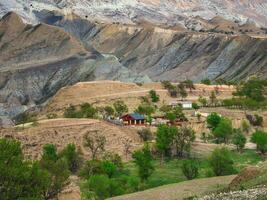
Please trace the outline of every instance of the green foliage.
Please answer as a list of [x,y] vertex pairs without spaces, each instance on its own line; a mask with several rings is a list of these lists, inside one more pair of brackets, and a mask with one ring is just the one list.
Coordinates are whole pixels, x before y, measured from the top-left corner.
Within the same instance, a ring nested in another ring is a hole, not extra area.
[[184,84],[182,83],[180,83],[177,87],[178,94],[180,95],[182,99],[186,98],[188,95]]
[[250,99],[260,102],[265,100],[264,94],[265,90],[265,88],[263,87],[267,86],[267,81],[265,80],[261,80],[256,78],[252,78],[243,84],[239,87],[238,86],[237,92],[234,93],[234,95],[239,96],[244,96]]
[[193,103],[192,106],[193,109],[197,110],[201,107],[196,103]]
[[211,104],[211,105],[215,105],[216,107],[217,99],[215,91],[212,91],[210,97],[209,96]]
[[250,127],[250,125],[248,121],[246,120],[242,120],[241,123],[241,130],[246,133],[249,133]]
[[82,164],[83,161],[81,156],[81,152],[77,150],[75,145],[73,144],[69,144],[59,153],[59,157],[61,158],[64,158],[66,160],[69,167],[69,170],[73,173],[77,173],[80,168],[81,168]]
[[178,92],[177,89],[171,82],[167,81],[165,81],[161,82],[161,83],[164,88],[168,90],[170,96],[173,97],[177,97]]
[[265,101],[260,102],[249,98],[245,98],[241,97],[243,98],[237,98],[225,99],[222,101],[224,106],[230,108],[240,108],[249,109],[253,110],[263,108],[263,109],[267,108],[267,102]]
[[139,132],[137,132],[142,140],[145,142],[151,141],[153,139],[153,135],[150,129],[146,128],[142,129],[137,131]]
[[176,120],[177,118],[175,117],[177,117],[175,113],[173,112],[168,112],[165,114],[165,118],[172,122]]
[[117,168],[117,169],[121,171],[123,169],[123,165],[121,156],[119,156],[119,155],[115,153],[116,154],[108,152],[103,156],[103,160],[112,162]]
[[191,149],[192,142],[194,142],[196,138],[194,130],[191,128],[185,127],[181,127],[178,131],[174,130],[173,140],[173,144],[174,144],[176,150],[177,156],[182,157],[186,154],[188,156],[189,156]]
[[128,108],[126,104],[123,102],[125,101],[119,100],[117,101],[113,104],[113,106],[115,110],[119,117],[120,116],[123,114],[128,112]]
[[84,166],[80,172],[80,176],[85,178],[89,178],[94,175],[97,175],[104,174],[104,172],[102,162],[101,160],[89,160],[88,162],[87,160]]
[[150,90],[149,93],[151,99],[153,103],[157,103],[159,100],[159,94],[158,96],[155,90]]
[[133,153],[132,156],[136,165],[138,166],[138,171],[139,177],[140,177],[142,181],[146,181],[152,174],[154,170],[153,163],[152,165],[152,160],[153,160],[151,152],[148,145],[146,144],[142,150],[138,150]]
[[107,174],[110,179],[114,174],[115,174],[117,170],[117,166],[112,162],[107,160],[104,160],[102,163],[102,167],[105,174]]
[[186,79],[188,80],[186,80],[182,83],[184,84],[186,88],[190,89],[190,91],[194,90],[195,88],[194,84],[192,80]]
[[156,134],[156,146],[157,150],[161,153],[162,157],[162,161],[164,156],[165,155],[169,155],[170,153],[171,148],[174,136],[178,131],[179,130],[175,127],[170,127],[166,125],[161,125],[159,126],[158,126]]
[[80,118],[81,116],[79,112],[77,110],[75,106],[71,105],[67,108],[66,109],[64,113],[64,117],[67,118]]
[[211,85],[211,80],[209,79],[204,79],[200,81],[202,82],[200,83],[207,85]]
[[47,192],[46,196],[50,198],[53,197],[60,192],[60,191],[66,182],[70,174],[67,160],[58,156],[57,153],[56,147],[53,145],[49,144],[44,146],[43,150],[43,154],[41,159],[40,162],[42,168],[48,171],[52,178],[51,186]]
[[208,102],[206,98],[202,96],[199,96],[198,100],[201,104],[203,106],[207,106]]
[[195,160],[187,160],[183,162],[182,169],[183,173],[187,178],[189,180],[195,179],[198,176],[199,172],[199,165],[197,161]]
[[232,123],[230,119],[226,118],[221,118],[221,119],[218,125],[213,129],[212,133],[216,139],[216,142],[219,143],[227,143],[229,140],[233,132]]
[[257,126],[262,126],[263,124],[263,117],[256,114],[255,117],[256,120],[255,121],[254,125]]
[[155,111],[155,107],[154,106],[147,103],[142,103],[142,104],[138,106],[137,110],[135,112],[146,115],[147,116],[151,116],[151,113],[152,115]]
[[80,107],[80,111],[83,118],[95,118],[97,113],[97,109],[92,106],[91,104],[87,103],[83,103]]
[[213,130],[217,127],[221,120],[221,118],[217,113],[213,112],[214,113],[209,114],[207,118],[207,124],[209,129]]
[[163,104],[160,108],[160,111],[165,113],[173,111],[172,110],[172,106],[164,104],[164,106]]
[[105,114],[108,116],[112,116],[116,113],[115,112],[114,108],[110,106],[105,106],[107,107],[104,107]]
[[1,199],[5,200],[22,199],[29,199],[34,198],[39,199],[43,199],[47,190],[49,190],[51,183],[51,175],[41,168],[38,162],[32,163],[23,161],[23,156],[21,148],[20,143],[14,140],[0,139],[0,189],[0,195]]
[[220,176],[233,174],[235,171],[234,166],[233,168],[234,163],[232,159],[232,156],[230,151],[226,148],[218,148],[213,151],[211,156],[209,160],[210,165],[213,171],[216,176]]
[[236,147],[239,152],[243,150],[245,146],[247,140],[246,138],[242,133],[240,129],[236,129],[235,131],[234,129],[233,139],[232,137],[232,142]]
[[257,146],[257,150],[261,152],[263,154],[267,152],[267,133],[263,131],[258,130],[252,134],[251,138],[251,142],[255,143]]

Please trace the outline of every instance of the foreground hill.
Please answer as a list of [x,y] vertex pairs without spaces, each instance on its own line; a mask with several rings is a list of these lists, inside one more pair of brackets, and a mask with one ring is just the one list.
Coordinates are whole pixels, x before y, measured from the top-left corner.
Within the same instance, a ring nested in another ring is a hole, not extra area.
[[124,144],[125,140],[131,141],[131,148],[136,148],[140,144],[140,140],[138,135],[135,130],[125,128],[118,126],[113,125],[109,123],[97,120],[89,119],[70,119],[58,118],[60,119],[44,120],[38,121],[38,125],[26,124],[24,125],[24,129],[22,126],[14,128],[0,130],[0,138],[12,138],[18,140],[22,143],[24,153],[26,157],[32,159],[36,159],[40,158],[43,146],[47,144],[54,144],[59,150],[63,149],[67,145],[73,143],[79,148],[87,159],[91,156],[87,149],[84,148],[83,141],[84,137],[87,133],[94,134],[96,130],[100,134],[106,137],[106,151],[109,152],[117,153],[125,158],[124,149]]
[[146,77],[137,75],[124,67],[115,59],[111,57],[105,57],[92,48],[84,47],[78,40],[62,29],[45,24],[41,24],[34,26],[25,24],[16,13],[9,13],[0,20],[0,104],[0,116],[13,117],[28,108],[44,102],[58,91],[61,87],[73,84],[80,81],[100,79],[112,79],[135,82],[151,81]]

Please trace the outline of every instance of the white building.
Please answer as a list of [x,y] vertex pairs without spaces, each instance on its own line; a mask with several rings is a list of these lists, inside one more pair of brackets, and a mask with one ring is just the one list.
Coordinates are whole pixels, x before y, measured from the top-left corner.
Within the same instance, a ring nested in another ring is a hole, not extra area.
[[173,107],[175,107],[179,105],[184,109],[192,109],[192,102],[188,101],[173,101],[172,103],[171,101],[169,105]]

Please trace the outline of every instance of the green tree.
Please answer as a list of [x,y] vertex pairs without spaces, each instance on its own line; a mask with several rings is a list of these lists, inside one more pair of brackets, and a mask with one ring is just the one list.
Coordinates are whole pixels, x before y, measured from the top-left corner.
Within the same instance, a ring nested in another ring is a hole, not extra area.
[[184,84],[182,83],[180,83],[177,87],[178,94],[181,96],[182,100],[186,98],[188,95]]
[[187,160],[183,162],[182,166],[182,170],[183,174],[188,178],[186,179],[190,180],[194,179],[198,176],[199,172],[199,165],[197,161],[195,160]]
[[128,112],[128,108],[126,104],[123,102],[125,101],[119,100],[117,101],[113,104],[113,106],[115,110],[119,117],[120,116],[123,114]]
[[104,173],[108,175],[109,179],[110,178],[115,174],[117,170],[117,166],[112,162],[108,160],[104,160],[103,162],[102,160],[102,166]]
[[200,81],[202,82],[200,83],[207,85],[211,85],[211,80],[209,79],[204,79]]
[[209,114],[207,118],[207,124],[209,129],[213,130],[217,127],[221,120],[221,118],[217,113],[213,112],[214,113]]
[[64,117],[67,118],[76,118],[80,117],[80,112],[79,114],[75,106],[71,105],[67,108],[66,109],[64,113]]
[[257,150],[261,152],[263,154],[267,152],[267,133],[263,131],[258,130],[252,134],[251,138],[251,142],[255,143],[257,146]]
[[217,143],[223,143],[221,142],[227,143],[229,140],[233,132],[232,123],[230,119],[226,118],[221,118],[220,122],[219,123],[216,127],[212,132],[212,133],[216,139]]
[[209,96],[211,104],[211,105],[216,106],[217,100],[217,99],[215,91],[212,91],[210,97]]
[[151,116],[151,113],[152,115],[155,111],[155,107],[152,105],[145,103],[141,103],[143,104],[139,105],[136,111],[138,113],[143,114],[147,116]]
[[110,106],[105,106],[104,109],[106,115],[109,116],[113,116],[115,112],[114,108]]
[[170,122],[174,122],[177,118],[176,114],[173,112],[168,112],[165,114],[165,118],[169,120]]
[[59,153],[59,157],[62,158],[66,159],[67,163],[69,167],[69,170],[73,173],[77,173],[77,172],[80,168],[82,166],[83,160],[81,154],[81,152],[77,150],[75,144],[69,144]]
[[178,131],[179,130],[175,127],[170,127],[166,125],[161,125],[159,126],[158,126],[156,134],[156,146],[157,150],[161,153],[161,162],[162,164],[165,155],[169,155],[171,148],[174,136]]
[[157,103],[159,100],[159,96],[156,92],[155,90],[150,90],[149,93],[151,99],[153,103]]
[[88,103],[84,103],[80,106],[81,110],[81,113],[82,117],[87,118],[95,118],[97,113],[97,109],[92,106],[92,105]]
[[151,152],[149,146],[146,144],[142,150],[138,150],[133,153],[132,156],[136,165],[138,166],[138,171],[139,177],[140,177],[142,181],[146,181],[152,174],[154,170],[154,165],[153,167],[152,160],[153,160]]
[[195,90],[195,86],[192,80],[187,79],[187,80],[182,83],[186,86],[184,87],[188,88],[190,91],[191,93],[193,89],[194,90]]
[[176,130],[173,131],[174,133],[173,137],[174,141],[173,142],[176,150],[177,156],[182,157],[185,155],[183,154],[189,155],[191,150],[191,146],[194,141],[196,138],[194,130],[190,128],[186,127],[181,127],[181,128],[176,131]]
[[234,130],[233,138],[232,139],[232,143],[236,146],[237,150],[237,151],[242,152],[242,151],[244,148],[247,140],[244,134],[243,135],[240,129],[235,129],[237,130]]
[[207,106],[207,102],[208,103],[206,98],[202,97],[204,96],[199,96],[198,100],[201,104],[203,107]]
[[234,164],[231,153],[227,148],[218,148],[213,151],[211,156],[209,159],[209,163],[213,171],[216,176],[220,176],[233,174],[235,171],[233,166]]
[[0,195],[1,199],[5,200],[22,199],[27,199],[34,198],[43,199],[46,192],[49,188],[51,184],[51,179],[50,174],[41,168],[38,162],[33,163],[24,161],[24,159],[21,147],[20,142],[14,140],[4,139],[0,139],[0,191]]

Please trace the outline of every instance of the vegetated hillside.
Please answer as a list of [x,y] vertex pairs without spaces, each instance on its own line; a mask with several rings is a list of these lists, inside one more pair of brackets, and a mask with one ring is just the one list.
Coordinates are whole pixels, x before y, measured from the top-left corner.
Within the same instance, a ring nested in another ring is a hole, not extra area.
[[70,19],[64,18],[53,24],[63,27],[67,31],[80,38],[85,44],[89,43],[100,52],[104,54],[111,54],[117,57],[120,62],[128,68],[136,72],[145,74],[155,81],[166,80],[179,81],[187,78],[195,81],[199,81],[204,78],[216,79],[221,78],[228,80],[242,80],[252,75],[256,75],[262,78],[267,78],[267,39],[264,35],[260,38],[251,37],[247,35],[233,35],[217,33],[205,33],[178,31],[156,27],[146,26],[138,26],[114,24],[108,25],[91,23],[77,17]]
[[113,57],[105,57],[92,48],[85,48],[78,40],[62,29],[52,26],[44,24],[33,26],[25,24],[15,13],[7,13],[0,22],[0,112],[0,116],[5,116],[12,117],[32,106],[44,102],[50,97],[58,91],[61,87],[85,80],[106,79],[136,82],[143,82],[150,81],[148,77],[136,75],[124,67]]
[[[171,98],[169,95],[167,90],[162,87],[161,83],[149,83],[139,86],[133,83],[125,83],[117,81],[95,81],[93,82],[86,82],[78,83],[72,86],[65,87],[60,90],[48,101],[43,110],[43,113],[58,112],[63,111],[70,105],[76,106],[87,102],[92,104],[96,106],[102,106],[111,105],[118,100],[122,100],[126,103],[129,108],[130,112],[134,111],[139,105],[142,101],[142,97],[148,96],[150,90],[155,90],[160,96],[160,100],[159,104],[168,104],[173,101],[181,98]],[[208,86],[200,84],[195,84],[196,89],[191,92],[188,91],[188,95],[187,100],[196,101],[201,94],[204,97],[209,98],[211,91],[214,91],[215,86]],[[232,97],[232,92],[235,91],[234,87],[224,86],[219,86],[219,93],[217,96],[218,99],[223,99]]]

